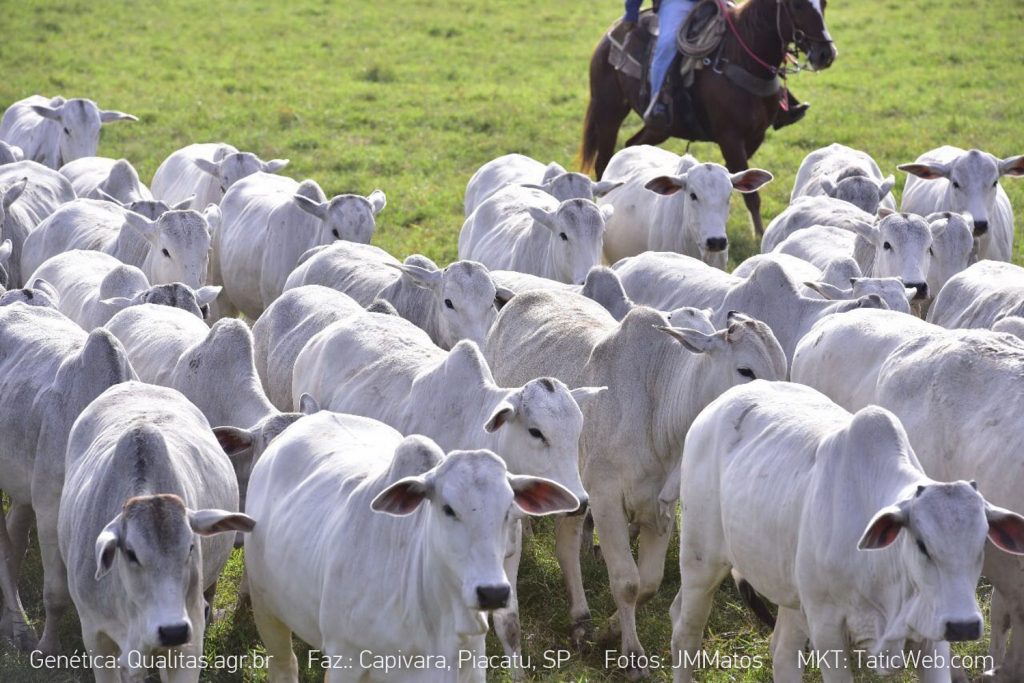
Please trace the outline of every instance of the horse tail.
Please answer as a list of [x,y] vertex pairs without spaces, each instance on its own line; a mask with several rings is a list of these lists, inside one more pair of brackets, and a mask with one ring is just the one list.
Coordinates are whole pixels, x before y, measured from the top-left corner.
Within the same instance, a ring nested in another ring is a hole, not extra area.
[[595,120],[595,100],[592,93],[589,101],[583,124],[583,131],[581,144],[576,162],[582,173],[589,174],[593,169],[597,153],[598,141],[597,128]]

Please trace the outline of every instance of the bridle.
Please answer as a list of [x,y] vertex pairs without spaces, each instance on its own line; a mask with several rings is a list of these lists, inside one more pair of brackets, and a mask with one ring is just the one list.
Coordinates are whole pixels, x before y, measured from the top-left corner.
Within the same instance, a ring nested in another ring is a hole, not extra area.
[[[833,44],[831,39],[811,38],[802,30],[797,28],[786,0],[776,0],[776,29],[780,42],[784,47],[784,62],[790,62],[790,66],[780,66],[769,64],[758,56],[744,41],[735,25],[729,12],[725,0],[716,0],[730,30],[740,47],[759,65],[764,68],[773,76],[780,76],[784,79],[788,74],[814,69],[806,62],[799,64],[798,57],[802,50],[806,55],[807,50],[804,46],[811,43]],[[789,40],[784,37],[781,25],[782,10],[785,9],[792,30]]]

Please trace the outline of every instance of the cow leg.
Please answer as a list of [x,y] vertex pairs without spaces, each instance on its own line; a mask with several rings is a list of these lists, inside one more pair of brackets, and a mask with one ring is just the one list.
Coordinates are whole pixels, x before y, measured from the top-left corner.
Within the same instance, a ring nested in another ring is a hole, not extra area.
[[[91,624],[83,621],[82,626],[82,634],[84,646],[89,653],[103,663],[109,658],[116,658],[118,653],[115,644],[104,634]],[[93,671],[96,683],[120,683],[122,669],[114,667],[94,667]]]
[[663,579],[666,554],[672,535],[674,523],[663,533],[659,533],[656,529],[644,526],[640,528],[638,550],[640,589],[637,602],[638,606],[643,605],[655,595]]
[[951,680],[951,674],[952,670],[950,666],[951,653],[948,641],[932,642],[928,641],[920,644],[920,649],[924,655],[934,654],[937,662],[945,662],[945,667],[918,667],[916,671],[920,683],[945,683]]
[[[27,548],[29,532],[32,520],[32,510],[30,505],[12,504],[7,514],[7,529],[9,538],[11,539],[14,580],[16,584],[20,575],[20,568]],[[0,634],[12,634],[14,626],[11,612],[3,608],[2,594],[0,597]]]
[[1001,665],[1005,658],[1008,635],[1011,627],[1011,615],[1006,602],[998,590],[994,589],[991,596],[990,610],[991,636],[989,654],[992,658],[995,667]]
[[[747,147],[739,136],[723,135],[719,144],[726,166],[730,172],[734,173],[747,170],[749,157]],[[760,237],[765,233],[760,211],[761,200],[758,192],[751,192],[743,195],[743,198],[753,223],[756,236]]]
[[673,625],[672,638],[672,653],[674,669],[674,683],[689,683],[692,679],[692,658],[699,654],[704,628],[710,613],[717,588],[729,574],[730,567],[727,561],[716,552],[722,545],[720,541],[687,535],[685,527],[681,532],[680,569],[681,581],[680,588],[671,607],[670,614]]
[[629,662],[625,672],[628,679],[633,680],[645,677],[650,673],[638,664],[645,659],[645,653],[638,637],[635,618],[637,601],[640,590],[640,580],[639,571],[632,554],[628,526],[621,504],[621,499],[616,496],[591,497],[591,504],[594,520],[608,572],[611,590],[617,609],[612,624],[621,630],[621,645],[620,656],[628,658]]
[[59,626],[62,618],[71,602],[67,581],[67,570],[59,549],[57,533],[56,507],[54,513],[52,523],[48,522],[43,515],[37,515],[37,532],[42,560],[44,585],[43,596],[45,619],[42,637],[39,643],[39,650],[47,654],[57,654],[60,650]]
[[36,644],[35,637],[30,626],[22,604],[17,585],[17,569],[20,562],[15,556],[14,546],[8,534],[6,519],[0,514],[0,592],[3,596],[3,606],[8,614],[11,630],[6,634],[11,636],[16,647],[24,651],[33,650]]
[[[513,662],[520,662],[521,644],[520,636],[521,632],[517,592],[518,570],[522,555],[523,531],[522,524],[517,522],[504,562],[504,568],[511,587],[508,606],[493,613],[493,618],[495,631],[502,645],[505,655]],[[525,679],[525,670],[520,666],[516,666],[512,672],[512,678],[517,681]]]
[[571,639],[576,649],[582,649],[588,640],[593,637],[591,616],[584,589],[580,557],[580,551],[584,521],[582,515],[560,516],[555,519],[555,553],[564,577],[569,599],[570,616],[572,621]]
[[251,605],[250,585],[249,584],[247,569],[243,567],[243,572],[238,585],[237,594],[237,599],[235,605],[235,611],[239,612],[244,610]]
[[[823,655],[829,655],[822,663],[820,671],[824,683],[853,683],[853,678],[847,653],[847,645],[841,620],[838,616],[825,611],[814,612],[805,608],[806,612],[812,649]],[[835,652],[835,656],[830,655]]]
[[773,663],[773,680],[777,683],[800,683],[802,676],[799,657],[805,646],[808,638],[806,621],[800,611],[788,608],[779,607],[775,628],[772,634],[770,649]]
[[269,657],[268,672],[268,683],[293,683],[298,680],[298,662],[293,650],[291,638],[292,634],[290,628],[270,612],[264,605],[258,593],[251,594],[254,620],[259,634]]

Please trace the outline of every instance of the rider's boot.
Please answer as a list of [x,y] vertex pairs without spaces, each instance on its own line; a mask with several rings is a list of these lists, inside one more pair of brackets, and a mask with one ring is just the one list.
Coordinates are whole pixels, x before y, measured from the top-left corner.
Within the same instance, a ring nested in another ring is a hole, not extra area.
[[793,96],[791,92],[787,89],[784,94],[789,108],[785,110],[780,107],[777,111],[773,123],[773,129],[777,130],[800,121],[806,114],[810,106],[810,103],[801,103]]
[[671,118],[669,104],[665,102],[662,96],[662,89],[660,89],[652,95],[649,106],[644,113],[643,118],[645,124],[648,128],[656,130],[663,130],[668,128],[671,123]]

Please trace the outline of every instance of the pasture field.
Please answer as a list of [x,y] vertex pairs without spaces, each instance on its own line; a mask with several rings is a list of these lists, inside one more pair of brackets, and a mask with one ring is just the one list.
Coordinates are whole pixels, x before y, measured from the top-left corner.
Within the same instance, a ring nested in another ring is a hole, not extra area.
[[[575,155],[588,96],[586,72],[591,48],[622,7],[618,0],[413,0],[363,3],[308,0],[226,3],[170,0],[160,3],[69,0],[0,0],[0,108],[33,93],[91,97],[103,107],[135,113],[141,121],[105,127],[99,153],[131,159],[147,182],[166,155],[188,143],[223,140],[266,158],[290,158],[286,175],[315,178],[329,194],[384,189],[388,198],[374,242],[400,257],[419,251],[442,263],[455,258],[465,184],[479,164],[512,150],[569,166]],[[772,171],[777,179],[762,192],[765,223],[785,206],[797,167],[807,152],[835,140],[867,151],[903,185],[895,167],[940,144],[978,147],[1002,157],[1024,153],[1024,55],[1018,46],[1024,31],[1024,6],[1017,0],[965,3],[952,0],[834,0],[826,17],[841,54],[831,70],[791,78],[795,94],[814,105],[803,123],[769,135],[753,164]],[[598,636],[592,648],[555,670],[544,670],[543,652],[569,647],[567,603],[553,550],[551,523],[540,522],[525,552],[519,583],[525,651],[537,668],[534,681],[619,681],[617,670],[606,667],[605,649],[618,643],[599,638],[613,609],[603,564],[584,552],[584,575]],[[732,586],[722,587],[704,641],[709,651],[760,658],[764,667],[703,672],[702,681],[770,681],[767,635],[741,605]],[[239,655],[262,649],[249,611],[234,608],[242,561],[237,551],[221,580],[216,606],[225,616],[207,631],[206,654]],[[676,548],[670,548],[664,584],[658,596],[638,613],[640,636],[649,653],[669,657],[669,606],[679,583]],[[91,672],[36,670],[28,658],[0,647],[0,683],[91,681]],[[757,251],[745,208],[736,197],[729,231],[734,263]],[[37,553],[31,552],[23,576],[23,595],[31,617],[41,626],[41,571]],[[235,674],[224,668],[204,673],[204,682],[263,681],[265,673],[247,667]],[[1017,224],[1024,223],[1024,180],[1002,182],[1014,204]],[[75,621],[68,617],[64,629],[65,652],[82,648]],[[701,159],[721,161],[716,147],[696,143],[690,150]],[[976,655],[988,650],[984,641],[954,649]],[[323,681],[322,670],[304,671],[302,681]],[[1017,236],[1015,262],[1024,262],[1024,241]],[[638,127],[639,119],[629,118],[622,139]],[[670,680],[668,671],[656,671],[653,680]],[[672,141],[668,148],[681,152],[685,143]],[[492,636],[489,653],[502,651]]]

